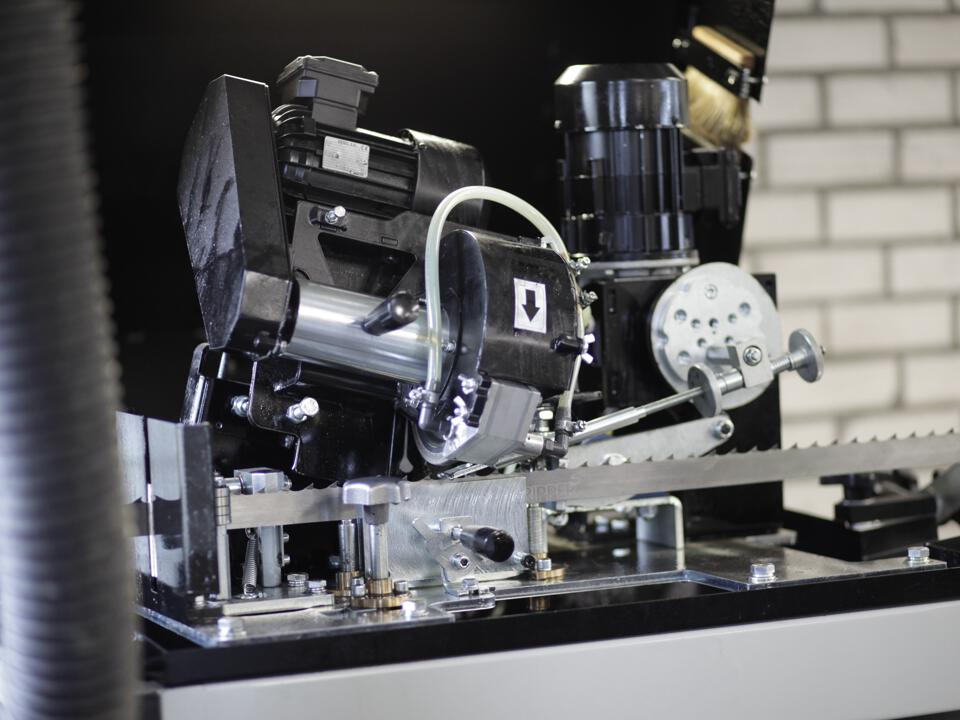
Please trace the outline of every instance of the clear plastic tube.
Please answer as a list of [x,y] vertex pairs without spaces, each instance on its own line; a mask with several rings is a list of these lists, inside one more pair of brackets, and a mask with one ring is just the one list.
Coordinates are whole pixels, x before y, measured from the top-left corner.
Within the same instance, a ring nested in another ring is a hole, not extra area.
[[[557,230],[541,212],[524,200],[506,191],[487,186],[467,186],[451,192],[438,205],[432,217],[427,234],[425,253],[425,285],[428,340],[428,352],[427,375],[424,387],[431,406],[440,388],[442,368],[442,320],[439,272],[439,253],[441,236],[450,212],[459,204],[473,200],[485,200],[506,206],[528,220],[541,234],[545,243],[561,256],[565,262],[570,262],[569,254]],[[580,365],[580,357],[576,361],[570,389],[561,398],[560,405],[569,409]],[[581,313],[577,312],[578,337],[583,337],[583,322]]]

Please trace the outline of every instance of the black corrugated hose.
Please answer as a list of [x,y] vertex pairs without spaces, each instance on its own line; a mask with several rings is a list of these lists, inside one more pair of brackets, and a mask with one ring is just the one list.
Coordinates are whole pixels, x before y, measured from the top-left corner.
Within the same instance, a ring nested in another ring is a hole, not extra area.
[[0,5],[0,621],[2,625],[2,705],[8,718],[133,718],[132,688],[135,665],[132,634],[132,584],[122,516],[114,414],[118,399],[117,371],[96,221],[93,183],[87,156],[74,6],[59,0],[1,0]]

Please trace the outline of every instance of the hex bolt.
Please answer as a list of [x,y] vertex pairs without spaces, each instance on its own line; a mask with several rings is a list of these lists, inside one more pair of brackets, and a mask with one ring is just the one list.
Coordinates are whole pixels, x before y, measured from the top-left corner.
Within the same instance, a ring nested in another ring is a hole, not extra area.
[[352,597],[360,598],[366,596],[366,588],[364,578],[354,578],[351,582],[350,592]]
[[461,553],[457,553],[450,557],[451,563],[455,569],[466,570],[471,564],[471,559]]
[[776,569],[774,563],[753,563],[750,567],[750,582],[761,583],[770,582],[774,580],[776,576]]
[[220,617],[217,621],[217,625],[218,635],[220,639],[232,639],[246,635],[245,625],[243,619],[236,617]]
[[230,411],[235,415],[239,417],[247,417],[249,409],[249,400],[248,396],[238,395],[231,398],[230,403]]
[[763,351],[758,346],[752,345],[744,349],[743,358],[745,363],[750,366],[757,366],[763,359]]
[[301,401],[289,407],[287,411],[287,417],[293,422],[297,424],[303,423],[307,420],[316,416],[319,412],[319,404],[313,397],[304,397]]
[[406,579],[394,580],[394,592],[397,594],[405,594],[409,592],[409,583]]
[[930,551],[928,547],[924,546],[910,546],[907,551],[907,563],[910,565],[923,565],[930,562]]
[[308,584],[309,576],[305,573],[288,573],[287,578],[287,584],[292,588],[303,588]]
[[339,225],[346,216],[346,209],[342,206],[339,205],[327,211],[324,215],[324,223],[331,225]]
[[478,388],[478,382],[476,378],[462,374],[458,376],[460,383],[461,392],[465,395],[473,394]]
[[461,587],[464,591],[471,592],[477,592],[479,589],[479,584],[478,580],[474,577],[467,577],[462,579],[461,583]]

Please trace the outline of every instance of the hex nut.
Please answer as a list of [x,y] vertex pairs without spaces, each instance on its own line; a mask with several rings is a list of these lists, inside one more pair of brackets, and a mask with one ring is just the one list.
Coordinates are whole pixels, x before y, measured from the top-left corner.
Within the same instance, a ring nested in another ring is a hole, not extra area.
[[912,546],[908,548],[907,555],[907,562],[912,565],[925,564],[930,562],[930,551],[928,547],[924,546]]
[[287,573],[287,584],[291,587],[303,588],[308,584],[309,577],[306,573]]

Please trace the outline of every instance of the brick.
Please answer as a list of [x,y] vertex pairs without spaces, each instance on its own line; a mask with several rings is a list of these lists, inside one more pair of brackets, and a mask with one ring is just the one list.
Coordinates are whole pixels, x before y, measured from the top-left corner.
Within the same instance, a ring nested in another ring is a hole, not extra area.
[[819,84],[815,77],[773,77],[763,91],[762,101],[753,108],[753,122],[760,131],[775,129],[800,129],[820,126],[821,120],[821,108]]
[[935,17],[902,17],[893,19],[893,34],[894,56],[896,64],[907,67],[918,66],[960,65],[960,16],[939,16]]
[[960,129],[954,128],[906,130],[902,135],[900,151],[900,161],[903,175],[906,180],[927,180],[960,179]]
[[789,307],[779,309],[783,340],[783,348],[787,348],[787,343],[790,333],[798,329],[804,329],[810,332],[822,344],[830,344],[825,332],[825,324],[822,310],[817,306]]
[[777,272],[778,296],[783,303],[829,299],[859,297],[881,293],[883,289],[883,255],[879,248],[849,250],[771,251],[753,253],[751,266],[755,272]]
[[[895,293],[944,293],[960,291],[960,245],[954,244],[910,248],[894,248],[890,254],[891,284]],[[956,382],[960,387],[960,376]]]
[[807,13],[814,10],[814,0],[777,0],[774,6],[774,11],[776,16],[801,13]]
[[753,246],[791,242],[809,242],[818,240],[820,235],[820,215],[819,198],[812,192],[775,193],[756,192],[749,196],[744,235],[746,244]]
[[952,128],[908,130],[903,132],[900,153],[900,159],[904,180],[949,180],[960,179],[960,129]]
[[884,22],[878,18],[782,18],[772,24],[769,46],[769,58],[768,71],[775,73],[789,71],[819,70],[832,71],[851,69],[884,68],[888,61],[888,46]]
[[898,394],[896,361],[890,357],[870,360],[856,361],[829,360],[822,379],[816,383],[806,383],[792,372],[781,376],[781,403],[785,417],[793,418],[830,413],[838,413],[890,408],[895,402]]
[[821,8],[827,12],[850,13],[876,13],[901,11],[908,12],[921,12],[940,11],[948,9],[947,0],[821,0]]
[[914,355],[904,358],[903,382],[903,399],[906,404],[911,405],[946,403],[960,403],[960,352],[954,352],[930,355]]
[[960,422],[960,411],[954,410],[919,412],[906,411],[850,418],[844,422],[840,438],[844,441],[849,441],[855,438],[864,441],[874,438],[887,439],[895,435],[902,437],[915,433],[925,435],[931,432],[943,433],[957,427]]
[[804,185],[831,186],[857,183],[872,184],[890,181],[893,176],[894,138],[890,131],[865,131],[861,132],[834,132],[775,135],[767,139],[765,150],[769,185],[776,187]]
[[828,121],[836,126],[865,125],[887,126],[903,123],[925,123],[948,122],[952,117],[950,75],[945,72],[914,72],[910,73],[850,74],[837,75],[826,79]]
[[952,342],[952,311],[948,300],[944,299],[924,301],[882,301],[850,303],[828,307],[827,316],[831,340],[830,350],[835,353],[848,353],[947,347]]
[[782,447],[790,447],[794,445],[801,447],[808,447],[815,443],[822,445],[828,444],[838,438],[838,422],[833,419],[823,419],[821,420],[799,421],[784,422],[782,426]]
[[845,241],[925,238],[950,237],[953,232],[953,200],[949,188],[885,188],[885,189],[831,192],[827,198],[826,209],[828,236],[831,240]]

